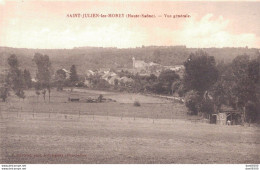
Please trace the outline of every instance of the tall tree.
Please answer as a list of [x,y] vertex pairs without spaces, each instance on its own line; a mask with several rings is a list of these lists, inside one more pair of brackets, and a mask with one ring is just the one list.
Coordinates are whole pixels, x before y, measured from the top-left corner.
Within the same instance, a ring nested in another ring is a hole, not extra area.
[[249,101],[256,101],[256,93],[255,88],[256,88],[255,84],[258,80],[258,72],[256,72],[257,67],[255,67],[254,63],[250,63],[249,56],[247,55],[243,55],[236,57],[233,61],[231,66],[232,68],[232,73],[235,84],[234,88],[233,89],[233,93],[238,99],[238,107],[244,107],[248,100]]
[[196,114],[200,111],[207,113],[211,112],[213,110],[212,103],[206,98],[204,97],[208,95],[207,93],[215,83],[217,81],[218,77],[218,71],[216,65],[215,60],[213,56],[209,56],[205,51],[200,50],[198,51],[190,54],[189,58],[186,60],[184,64],[185,68],[184,78],[183,80],[184,84],[182,88],[182,89],[186,89],[183,91],[191,91],[186,94],[185,101],[187,107],[192,114]]
[[185,68],[184,80],[184,84],[187,89],[192,90],[198,91],[200,95],[203,95],[205,91],[209,89],[217,80],[218,76],[218,69],[217,71],[215,60],[213,56],[209,56],[205,51],[200,50],[198,51],[190,54],[189,58],[186,60],[184,64]]
[[[259,89],[259,75],[260,77],[259,69],[260,65],[259,60],[251,60],[250,62],[250,57],[247,55],[241,55],[236,57],[233,61],[231,65],[232,69],[232,74],[234,82],[234,86],[232,90],[233,95],[236,96],[236,104],[237,108],[238,108],[244,111],[244,119],[245,121],[247,116],[249,118],[246,120],[251,122],[253,117],[249,115],[254,115],[248,112],[248,116],[246,112],[246,107],[248,106],[251,108],[254,104],[256,108],[256,106],[259,105],[259,99],[258,97],[260,92],[256,89]],[[253,110],[253,109],[249,109],[249,110]]]
[[76,67],[75,65],[72,65],[70,69],[70,81],[72,86],[75,86],[79,79],[77,74]]
[[32,87],[32,83],[30,71],[26,69],[24,69],[24,73],[23,74],[24,78],[24,82],[27,89]]
[[164,93],[172,93],[172,86],[173,82],[174,82],[180,79],[179,75],[174,72],[176,71],[168,70],[164,70],[166,71],[162,71],[159,76],[158,78],[160,85],[161,83],[161,88],[163,89]]
[[50,56],[39,54],[41,53],[36,53],[34,56],[33,60],[36,64],[37,66],[37,70],[36,77],[38,81],[39,85],[39,88],[43,90],[43,95],[45,101],[46,88],[48,90],[49,94],[49,101],[50,99],[51,78],[51,63],[49,57]]
[[7,85],[6,83],[5,85],[1,86],[0,89],[0,98],[1,98],[3,102],[5,102],[8,96],[9,90],[8,86]]
[[23,73],[19,68],[19,63],[16,55],[14,54],[13,54],[7,59],[10,69],[9,67],[9,72],[7,78],[7,83],[19,98],[25,98],[24,91],[24,80]]
[[221,67],[219,78],[211,90],[212,95],[213,94],[215,106],[219,109],[223,103],[224,104],[229,105],[236,109],[240,110],[244,113],[242,117],[244,121],[252,122],[250,121],[256,121],[258,113],[260,114],[257,108],[259,104],[259,99],[260,93],[259,91],[260,87],[259,80],[260,72],[259,74],[260,68],[260,63],[258,59],[250,60],[250,57],[247,55],[240,55],[233,60],[231,64],[226,65]]
[[60,69],[56,71],[55,78],[57,86],[57,90],[60,91],[58,90],[63,90],[64,85],[66,80],[66,72],[64,70]]

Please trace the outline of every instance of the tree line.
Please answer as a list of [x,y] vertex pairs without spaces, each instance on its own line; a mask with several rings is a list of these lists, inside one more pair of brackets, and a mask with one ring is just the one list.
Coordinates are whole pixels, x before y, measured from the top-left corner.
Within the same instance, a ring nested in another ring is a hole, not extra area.
[[[116,72],[119,77],[125,77],[130,78],[134,81],[124,82],[115,79],[113,85],[102,79],[100,75],[94,75],[87,78],[93,84],[93,88],[100,89],[121,91],[151,93],[171,95],[175,94],[185,98],[185,104],[188,109],[188,114],[192,115],[196,115],[201,112],[210,115],[218,113],[222,105],[226,105],[231,107],[244,113],[244,121],[250,122],[254,122],[260,119],[259,107],[260,95],[259,75],[260,73],[260,54],[258,53],[257,57],[252,59],[246,54],[237,56],[231,63],[225,63],[221,62],[217,64],[214,57],[199,49],[198,51],[191,53],[184,63],[184,76],[180,77],[175,71],[167,70],[162,71],[159,76],[152,75],[143,76],[126,71]],[[72,65],[69,74],[68,79],[65,70],[59,69],[54,73],[51,66],[51,62],[48,55],[44,55],[35,53],[33,60],[37,67],[36,76],[37,82],[32,82],[30,72],[26,69],[22,71],[19,67],[19,63],[16,55],[11,55],[8,59],[9,69],[0,91],[0,97],[5,101],[11,89],[20,98],[25,98],[24,90],[33,87],[38,97],[42,93],[44,100],[47,92],[50,101],[52,87],[56,87],[58,91],[66,87],[84,86],[84,80],[77,73],[76,65]]]
[[214,57],[202,51],[198,51],[191,54],[184,64],[185,68],[185,72],[183,80],[183,90],[185,94],[185,104],[189,110],[189,114],[196,115],[200,112],[212,115],[214,113],[218,113],[222,105],[227,105],[243,113],[243,121],[248,122],[254,122],[259,121],[260,117],[259,103],[260,101],[260,86],[259,82],[260,68],[260,53],[256,59],[251,59],[247,54],[237,56],[230,64],[220,63],[216,64]]
[[[52,76],[53,72],[50,59],[48,55],[44,55],[36,52],[32,61],[36,64],[37,68],[36,73],[36,79],[33,83],[31,75],[29,70],[25,69],[22,71],[19,66],[19,62],[17,57],[14,53],[7,58],[9,67],[7,75],[6,74],[1,82],[0,91],[0,97],[4,103],[12,90],[17,97],[23,99],[26,97],[24,91],[24,90],[29,89],[33,87],[37,96],[37,100],[42,93],[45,102],[46,98],[46,94],[48,93],[49,102],[51,99],[51,91],[53,87],[57,87],[58,90],[62,90],[64,84],[63,79],[65,75],[66,78],[65,72],[60,70],[56,71],[55,77]],[[75,65],[71,65],[70,78],[67,86],[75,86],[78,81],[78,77]]]

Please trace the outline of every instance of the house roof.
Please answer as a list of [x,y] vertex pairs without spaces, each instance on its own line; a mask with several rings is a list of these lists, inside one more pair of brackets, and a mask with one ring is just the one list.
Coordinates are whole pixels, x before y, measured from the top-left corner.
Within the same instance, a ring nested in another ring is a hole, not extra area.
[[128,82],[132,82],[134,80],[132,78],[128,78],[124,76],[125,77],[121,77],[120,80],[121,81],[125,83]]
[[220,109],[220,112],[235,112],[236,110],[230,106],[224,105],[222,105]]
[[70,71],[69,71],[64,68],[62,70],[66,73],[68,73],[69,75]]

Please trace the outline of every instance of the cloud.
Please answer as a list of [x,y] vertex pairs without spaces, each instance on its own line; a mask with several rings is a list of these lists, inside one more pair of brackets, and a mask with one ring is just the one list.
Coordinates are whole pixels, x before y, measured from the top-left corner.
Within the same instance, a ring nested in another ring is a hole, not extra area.
[[94,27],[96,26],[84,26],[78,31],[79,27],[68,26],[61,30],[46,28],[48,27],[42,28],[34,27],[31,29],[23,29],[23,34],[19,31],[12,30],[8,30],[8,42],[12,42],[14,47],[21,47],[23,46],[33,48],[69,48],[81,46],[88,46],[109,47],[113,47],[126,48],[130,46],[133,47],[142,45],[144,40],[144,34],[140,33],[139,29],[133,28],[129,29],[127,25],[118,24],[110,24],[109,25]]
[[0,5],[5,5],[5,0],[0,0]]
[[157,24],[159,20],[149,20],[127,19],[121,20],[117,19],[105,20],[84,20],[56,20],[28,18],[10,18],[6,24],[2,24],[5,29],[2,29],[2,38],[0,38],[0,45],[15,47],[40,48],[70,48],[80,46],[116,47],[121,48],[133,47],[145,45],[163,45],[167,46],[174,45],[185,45],[188,47],[202,48],[207,47],[259,47],[260,40],[255,33],[248,33],[237,30],[235,33],[228,29],[232,27],[232,18],[228,19],[222,16],[215,16],[212,14],[207,14],[199,18],[195,13],[190,19],[176,19],[168,24]]
[[199,47],[197,48],[206,47],[242,47],[246,46],[253,47],[257,46],[257,38],[255,34],[251,33],[244,33],[234,34],[230,31],[228,31],[228,26],[230,23],[230,21],[221,16],[214,18],[213,14],[208,14],[204,16],[199,20],[196,20],[196,18],[191,19],[188,21],[183,23],[182,28],[178,30],[171,31],[172,44],[182,44],[188,47]]

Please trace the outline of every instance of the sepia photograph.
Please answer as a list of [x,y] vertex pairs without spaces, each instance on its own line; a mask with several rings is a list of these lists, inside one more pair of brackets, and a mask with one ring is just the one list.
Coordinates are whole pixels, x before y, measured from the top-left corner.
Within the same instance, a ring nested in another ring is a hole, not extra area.
[[242,164],[242,170],[259,170],[260,160],[260,1],[111,1],[66,1],[0,0],[0,162],[2,170],[26,169],[26,164]]

